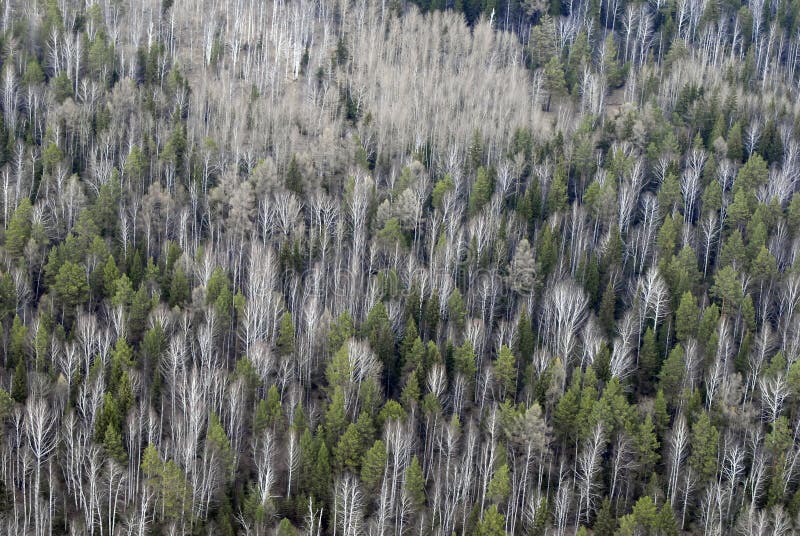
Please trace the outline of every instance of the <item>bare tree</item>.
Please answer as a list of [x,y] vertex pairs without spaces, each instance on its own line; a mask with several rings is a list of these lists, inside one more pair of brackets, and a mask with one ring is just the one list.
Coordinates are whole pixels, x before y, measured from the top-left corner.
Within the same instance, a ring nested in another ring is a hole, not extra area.
[[582,289],[570,280],[564,280],[551,285],[546,293],[542,316],[542,332],[545,336],[548,345],[555,354],[561,356],[568,362],[577,343],[577,333],[585,319],[587,300]]

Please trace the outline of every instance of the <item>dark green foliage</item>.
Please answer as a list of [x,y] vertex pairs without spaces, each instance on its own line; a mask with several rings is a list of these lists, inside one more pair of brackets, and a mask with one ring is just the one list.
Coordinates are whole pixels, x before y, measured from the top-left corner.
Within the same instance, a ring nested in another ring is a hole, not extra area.
[[60,268],[55,278],[53,290],[59,298],[64,314],[70,314],[77,307],[85,302],[88,297],[88,284],[86,280],[86,274],[84,269],[76,263],[67,260]]
[[679,341],[686,341],[688,338],[696,336],[699,319],[699,311],[695,297],[688,291],[682,295],[680,304],[675,314],[676,330],[676,335]]
[[8,254],[15,258],[19,258],[22,254],[31,234],[31,228],[32,206],[29,198],[23,198],[14,213],[8,225],[5,235],[5,244]]
[[648,327],[644,335],[641,348],[639,354],[640,386],[644,389],[648,389],[652,384],[652,380],[655,376],[659,368],[660,361],[656,344],[655,335],[652,328]]
[[470,194],[469,201],[469,209],[471,214],[477,214],[489,201],[493,192],[493,187],[491,179],[486,169],[482,166],[477,168],[477,175]]
[[613,536],[617,526],[617,519],[613,511],[611,503],[607,497],[604,497],[601,506],[594,523],[593,528],[594,534],[597,536]]
[[28,383],[26,366],[23,360],[19,360],[16,365],[12,382],[11,396],[17,403],[24,403],[28,395]]
[[169,302],[170,306],[178,306],[183,304],[188,300],[190,293],[190,285],[185,272],[179,265],[174,269],[169,290]]
[[295,346],[295,331],[293,321],[290,313],[286,312],[281,316],[277,340],[276,341],[276,346],[278,353],[282,356],[287,356],[294,352]]
[[719,438],[719,433],[715,427],[711,424],[709,416],[705,413],[701,413],[696,423],[692,427],[691,439],[692,451],[689,457],[689,463],[697,473],[701,483],[705,483],[716,474],[717,468],[717,457]]
[[367,337],[371,347],[383,364],[385,371],[389,378],[394,378],[399,372],[398,368],[398,363],[394,356],[395,353],[394,348],[395,343],[394,336],[389,320],[385,305],[380,301],[370,310],[362,327],[362,334]]
[[475,532],[476,536],[504,536],[506,533],[504,529],[505,519],[503,515],[498,510],[496,505],[491,505],[483,514],[483,519],[479,521]]
[[112,424],[109,424],[106,428],[106,430],[102,440],[102,444],[106,454],[108,456],[120,464],[124,465],[127,463],[128,457],[122,442],[122,438],[116,427]]

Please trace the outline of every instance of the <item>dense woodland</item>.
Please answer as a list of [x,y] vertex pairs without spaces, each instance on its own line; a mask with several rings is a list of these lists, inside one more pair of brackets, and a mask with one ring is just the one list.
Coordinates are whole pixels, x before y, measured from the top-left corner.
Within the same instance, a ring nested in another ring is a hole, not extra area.
[[800,531],[800,81],[800,0],[417,0],[2,0],[0,6],[0,531],[6,534],[421,535],[788,535]]

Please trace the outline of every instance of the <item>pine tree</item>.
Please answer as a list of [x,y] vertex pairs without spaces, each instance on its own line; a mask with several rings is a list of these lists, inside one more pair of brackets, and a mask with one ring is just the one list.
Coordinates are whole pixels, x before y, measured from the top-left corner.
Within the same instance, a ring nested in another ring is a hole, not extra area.
[[477,172],[476,179],[472,187],[469,198],[469,212],[473,215],[477,214],[490,200],[494,189],[491,179],[486,169],[482,166],[477,168]]
[[655,375],[658,368],[659,362],[658,351],[656,345],[656,338],[652,328],[648,327],[644,335],[642,342],[642,347],[639,354],[639,369],[640,383],[639,388],[641,392],[646,393],[652,392],[652,379]]
[[116,391],[117,403],[120,415],[124,418],[127,417],[129,411],[133,405],[134,397],[129,374],[128,371],[123,371],[117,384]]
[[692,426],[691,433],[691,443],[692,449],[689,459],[689,464],[696,472],[702,485],[710,480],[716,473],[717,469],[717,458],[719,438],[719,433],[716,428],[712,425],[708,414],[703,412],[698,418],[697,422]]
[[549,13],[545,13],[542,17],[537,25],[532,26],[529,44],[532,67],[535,69],[544,66],[551,58],[556,56],[558,50],[556,38],[554,22]]
[[727,155],[729,159],[735,162],[742,162],[744,155],[744,147],[742,137],[741,125],[737,120],[731,127],[728,132],[726,141],[728,150]]
[[314,438],[310,430],[306,427],[300,436],[299,443],[299,449],[300,453],[298,470],[299,480],[299,489],[308,494],[312,488],[312,476],[319,448],[318,442]]
[[304,192],[303,182],[303,178],[295,155],[293,155],[289,163],[286,173],[286,179],[285,181],[287,189],[297,194],[302,196]]
[[431,198],[431,204],[436,209],[441,210],[444,197],[447,193],[455,190],[455,184],[451,176],[448,174],[434,184],[434,186]]
[[5,240],[6,250],[12,259],[19,259],[22,255],[30,237],[32,229],[32,218],[33,210],[30,198],[24,197],[20,202],[10,220],[5,235]]
[[411,349],[419,335],[417,330],[416,323],[413,317],[409,316],[407,320],[404,334],[399,346],[400,355],[404,363],[409,362],[408,357],[411,353]]
[[296,536],[300,534],[296,527],[292,524],[290,520],[284,517],[278,524],[276,534],[276,536]]
[[692,293],[687,291],[683,293],[679,306],[675,314],[675,326],[677,339],[682,342],[692,337],[696,336],[699,316],[699,310],[696,299]]
[[10,317],[16,309],[16,291],[13,280],[10,274],[8,272],[0,274],[0,322],[5,323],[6,318]]
[[518,327],[518,334],[516,350],[523,364],[530,361],[533,355],[535,348],[535,340],[532,323],[530,318],[526,311],[523,311],[520,316]]
[[550,111],[551,103],[553,99],[559,100],[567,91],[564,70],[557,56],[552,56],[544,67],[544,72],[545,88],[548,93],[548,99],[545,108],[546,111]]
[[617,526],[617,519],[612,508],[609,498],[606,495],[603,500],[593,526],[594,536],[614,536]]
[[440,319],[440,301],[438,293],[439,292],[433,291],[429,299],[425,301],[420,327],[424,336],[430,339],[436,337]]
[[478,522],[475,532],[476,536],[505,536],[506,533],[504,528],[505,524],[505,518],[498,510],[497,505],[493,505],[484,511],[482,520]]
[[490,481],[487,490],[487,494],[492,501],[497,504],[504,502],[508,498],[510,491],[510,484],[509,469],[507,464],[503,464],[497,468]]
[[120,465],[125,466],[128,460],[128,456],[123,444],[121,435],[114,424],[109,424],[106,428],[102,443],[105,453],[111,458],[118,462]]
[[349,353],[350,349],[347,343],[339,348],[334,354],[331,360],[325,370],[325,378],[327,382],[329,391],[333,390],[337,387],[343,388],[347,387],[350,381],[352,373],[352,366],[349,357]]
[[659,381],[658,388],[667,398],[668,402],[675,407],[682,388],[685,367],[684,360],[684,351],[682,346],[678,343],[670,352],[667,358],[664,362],[659,373]]
[[649,475],[654,468],[660,457],[658,451],[660,445],[655,432],[655,427],[652,417],[648,414],[638,427],[638,432],[636,438],[636,447],[639,460],[639,474],[644,475]]
[[380,482],[383,477],[387,461],[386,445],[380,440],[376,440],[371,448],[365,453],[361,474],[361,479],[365,486],[374,493],[378,491]]
[[758,153],[754,153],[740,169],[734,182],[734,193],[742,190],[749,193],[749,195],[754,196],[756,190],[768,182],[769,172],[767,162]]
[[15,314],[10,331],[10,339],[8,353],[10,358],[9,365],[13,365],[20,362],[25,362],[28,356],[28,327],[24,324],[19,316]]
[[553,418],[554,426],[557,435],[570,444],[578,438],[578,421],[581,408],[581,389],[580,380],[581,376],[578,369],[573,374],[572,380],[566,392],[562,395],[558,401]]
[[339,439],[347,427],[347,418],[344,406],[344,395],[341,387],[337,386],[334,390],[331,401],[326,412],[324,421],[325,427],[326,440],[329,445],[336,445]]
[[460,291],[456,288],[455,288],[448,299],[447,303],[448,319],[455,330],[459,331],[463,329],[466,321],[466,306]]
[[742,288],[738,278],[738,272],[730,265],[724,267],[717,272],[714,279],[714,284],[711,289],[711,293],[722,302],[722,312],[728,311],[732,308],[738,307],[743,297]]
[[332,476],[329,458],[328,450],[324,442],[320,442],[319,450],[318,450],[314,466],[313,472],[311,494],[324,503],[328,500],[329,488]]
[[233,470],[234,454],[229,439],[216,414],[212,412],[210,415],[206,436],[206,447],[214,452],[222,467],[228,474]]
[[284,422],[283,407],[282,409],[280,394],[276,386],[273,383],[268,390],[265,403],[266,407],[266,426],[277,430],[283,429]]
[[503,400],[507,397],[513,399],[516,394],[516,382],[517,378],[516,359],[509,347],[502,345],[499,353],[494,365],[494,374],[497,380],[500,391],[500,399]]
[[181,266],[175,266],[169,290],[169,305],[173,307],[182,305],[189,299],[190,293],[190,287],[188,279],[185,272]]
[[103,401],[102,408],[95,419],[95,432],[94,436],[95,442],[100,443],[102,442],[108,426],[119,427],[121,423],[121,417],[118,408],[116,399],[112,394],[107,392],[104,396]]
[[19,360],[16,365],[12,383],[11,396],[17,403],[23,403],[26,401],[28,394],[28,388],[27,371],[25,363],[23,360]]
[[295,347],[295,329],[291,314],[288,312],[284,312],[280,319],[279,329],[276,342],[276,348],[280,356],[287,356],[293,354]]
[[563,162],[559,162],[556,167],[550,186],[547,197],[547,210],[548,214],[553,214],[565,210],[568,205],[568,180],[567,171]]
[[409,465],[405,471],[405,491],[415,509],[419,509],[425,506],[426,499],[425,482],[418,456],[413,456]]
[[606,333],[613,333],[615,322],[615,318],[617,294],[612,282],[609,281],[602,296],[600,308],[598,314],[601,325],[606,331]]
[[8,392],[1,388],[0,389],[0,421],[3,421],[6,417],[10,415],[13,409],[14,405],[14,399]]
[[67,260],[58,271],[55,280],[54,290],[60,299],[65,313],[73,311],[77,306],[87,301],[88,297],[88,284],[85,271],[82,267],[75,263]]
[[146,320],[151,308],[153,304],[148,294],[144,284],[141,284],[135,294],[134,294],[128,318],[128,338],[130,342],[134,343],[140,340],[146,327]]
[[390,378],[394,378],[399,371],[395,368],[397,364],[394,358],[394,336],[386,307],[383,302],[377,302],[369,312],[365,321],[362,327],[362,332],[368,339],[371,347],[383,364],[386,371]]
[[470,382],[474,381],[474,378],[477,371],[476,359],[475,352],[471,343],[469,340],[465,340],[460,347],[455,348],[453,355],[453,362],[455,371],[459,372],[464,375],[467,381]]
[[406,410],[410,412],[419,404],[421,393],[416,371],[411,371],[402,390],[400,398]]
[[658,437],[663,439],[666,431],[668,429],[670,420],[668,411],[666,398],[662,389],[659,389],[656,394],[653,405],[653,419],[654,429]]

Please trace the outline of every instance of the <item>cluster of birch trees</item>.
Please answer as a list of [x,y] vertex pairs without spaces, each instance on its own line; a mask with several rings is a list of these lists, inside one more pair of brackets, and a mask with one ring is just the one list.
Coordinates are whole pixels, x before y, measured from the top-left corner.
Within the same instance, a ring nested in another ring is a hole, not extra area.
[[0,531],[11,534],[498,535],[788,535],[800,530],[800,42],[800,3],[796,0],[705,1],[375,0],[6,0],[0,9]]

